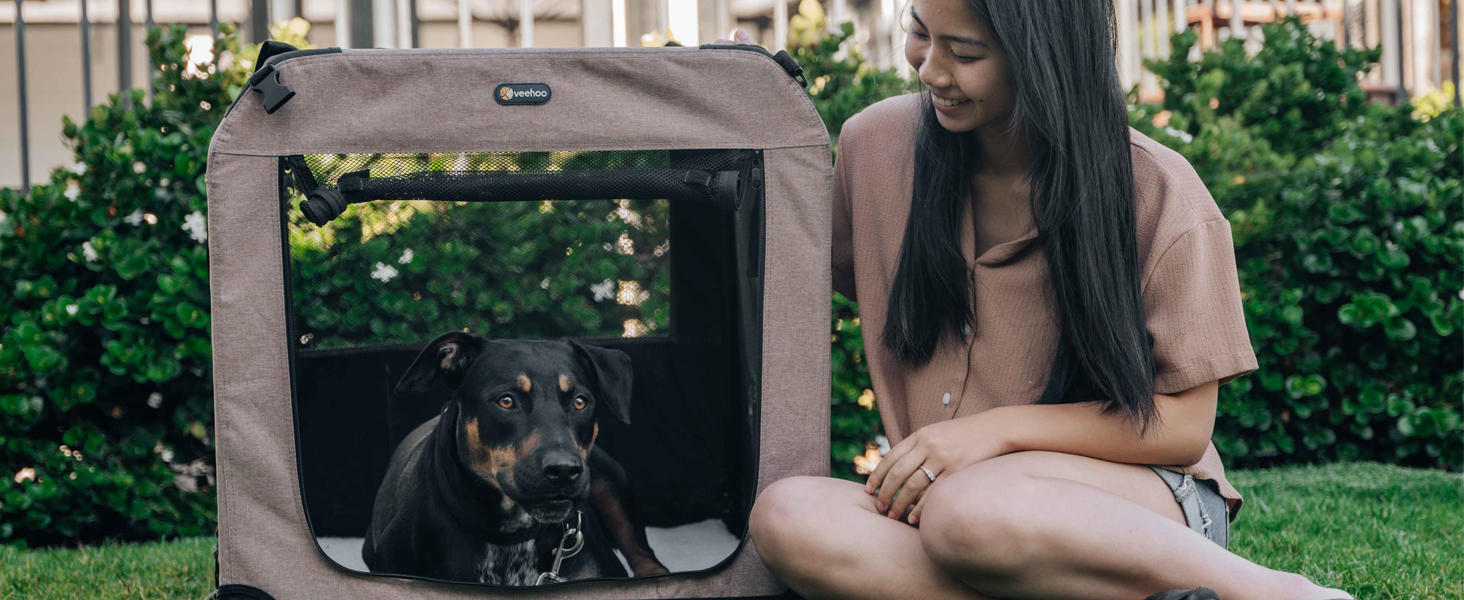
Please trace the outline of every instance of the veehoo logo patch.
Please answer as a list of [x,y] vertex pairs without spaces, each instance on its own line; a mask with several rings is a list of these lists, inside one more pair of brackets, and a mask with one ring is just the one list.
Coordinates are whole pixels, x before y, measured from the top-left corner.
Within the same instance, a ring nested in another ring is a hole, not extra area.
[[495,98],[500,105],[534,105],[547,103],[551,97],[551,90],[548,85],[540,83],[525,83],[523,84],[502,84],[497,87],[495,94]]

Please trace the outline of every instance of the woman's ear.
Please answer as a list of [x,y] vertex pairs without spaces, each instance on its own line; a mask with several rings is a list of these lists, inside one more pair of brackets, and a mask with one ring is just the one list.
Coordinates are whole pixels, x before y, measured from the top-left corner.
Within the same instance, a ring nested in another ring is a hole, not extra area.
[[471,364],[482,352],[486,340],[479,335],[462,332],[451,332],[440,336],[428,344],[419,354],[394,388],[396,394],[424,393],[430,390],[434,381],[439,378],[451,389],[456,389]]
[[567,338],[565,340],[580,358],[594,379],[600,399],[605,401],[612,413],[623,423],[629,424],[633,369],[630,357],[622,351],[594,346],[586,346]]

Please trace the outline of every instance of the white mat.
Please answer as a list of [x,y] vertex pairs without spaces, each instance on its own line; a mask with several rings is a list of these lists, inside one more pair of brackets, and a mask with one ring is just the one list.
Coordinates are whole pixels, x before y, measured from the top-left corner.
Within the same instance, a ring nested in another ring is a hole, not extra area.
[[[649,544],[659,560],[672,572],[696,571],[710,568],[736,551],[739,539],[729,532],[720,519],[709,519],[703,521],[670,528],[648,527],[646,531]],[[361,557],[363,538],[339,538],[323,537],[318,539],[320,546],[328,556],[345,568],[358,571],[369,572]],[[629,572],[629,565],[616,549],[615,553]]]

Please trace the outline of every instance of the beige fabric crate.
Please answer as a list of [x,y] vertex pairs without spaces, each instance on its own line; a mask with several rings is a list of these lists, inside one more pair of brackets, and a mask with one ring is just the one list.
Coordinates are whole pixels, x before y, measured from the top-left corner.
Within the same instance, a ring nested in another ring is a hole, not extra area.
[[[830,366],[828,334],[831,167],[829,136],[807,95],[777,63],[752,51],[688,47],[442,50],[362,50],[289,58],[276,64],[279,78],[298,94],[274,114],[265,114],[258,91],[247,91],[213,136],[207,171],[219,501],[219,583],[254,585],[279,599],[376,598],[680,598],[772,595],[787,590],[763,565],[749,539],[730,562],[715,572],[517,589],[441,583],[353,573],[337,567],[318,550],[303,514],[298,479],[288,358],[277,157],[299,154],[747,148],[764,150],[766,212],[760,450],[757,491],[788,475],[828,475]],[[543,82],[553,87],[552,101],[541,106],[501,106],[491,98],[498,83]]]

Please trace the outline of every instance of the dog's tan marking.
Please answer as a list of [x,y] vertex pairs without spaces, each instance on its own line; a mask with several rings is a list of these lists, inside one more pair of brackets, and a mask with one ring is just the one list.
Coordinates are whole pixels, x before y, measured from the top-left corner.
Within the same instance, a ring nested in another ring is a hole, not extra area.
[[587,447],[582,450],[583,457],[587,460],[588,456],[591,452],[598,435],[598,424],[596,421],[593,425],[592,438]]
[[531,382],[524,372],[517,375],[516,382],[520,390],[526,393],[531,392]]
[[573,388],[573,383],[566,374],[560,374],[558,378],[559,389],[563,392],[568,392]]
[[527,436],[518,446],[516,450],[519,457],[525,456],[533,451],[539,443],[540,437],[538,432],[534,431]]
[[497,474],[500,467],[500,462],[494,448],[483,445],[479,436],[478,421],[474,418],[468,418],[465,423],[465,427],[470,455],[470,468],[484,480],[495,487],[499,487],[497,481]]

